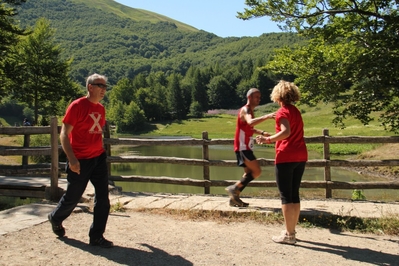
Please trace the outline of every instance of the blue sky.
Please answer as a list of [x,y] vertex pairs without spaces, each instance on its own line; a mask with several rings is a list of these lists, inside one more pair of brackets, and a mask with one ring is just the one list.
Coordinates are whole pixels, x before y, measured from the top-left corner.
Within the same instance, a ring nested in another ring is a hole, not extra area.
[[253,19],[248,21],[244,21],[236,18],[237,12],[242,12],[246,6],[244,0],[114,0],[117,2],[130,7],[148,10],[171,18],[189,25],[201,30],[213,33],[221,37],[229,37],[258,36],[264,33],[277,32],[281,32],[276,23],[271,21],[265,17]]

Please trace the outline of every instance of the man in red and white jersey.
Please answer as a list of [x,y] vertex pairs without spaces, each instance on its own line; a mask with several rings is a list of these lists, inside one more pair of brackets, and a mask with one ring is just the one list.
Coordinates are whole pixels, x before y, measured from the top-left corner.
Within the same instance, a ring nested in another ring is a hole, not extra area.
[[260,176],[261,172],[260,166],[253,152],[253,147],[254,143],[253,134],[255,133],[263,135],[266,132],[253,127],[268,119],[272,119],[275,117],[275,113],[271,113],[257,118],[254,117],[254,108],[259,105],[261,97],[260,91],[256,88],[250,88],[247,93],[247,104],[240,109],[237,116],[236,129],[234,141],[234,149],[237,159],[237,165],[244,168],[244,174],[241,179],[236,184],[228,186],[225,189],[230,196],[230,206],[241,207],[247,207],[248,203],[243,202],[240,198],[239,195],[243,190],[251,181]]

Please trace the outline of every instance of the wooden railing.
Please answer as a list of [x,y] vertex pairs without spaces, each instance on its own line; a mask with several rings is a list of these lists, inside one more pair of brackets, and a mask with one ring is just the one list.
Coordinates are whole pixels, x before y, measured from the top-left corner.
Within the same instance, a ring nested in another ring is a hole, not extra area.
[[[58,187],[59,167],[59,151],[61,148],[58,142],[58,137],[60,128],[57,123],[57,117],[51,118],[50,126],[34,126],[12,127],[0,127],[0,135],[24,135],[24,142],[23,147],[11,146],[0,146],[0,156],[9,156],[22,155],[22,165],[0,165],[0,175],[14,176],[18,179],[18,176],[24,176],[37,177],[41,176],[50,177],[50,186],[41,188],[32,188],[29,193],[29,189],[23,188],[19,185],[14,187],[3,183],[0,187],[0,195],[9,195],[39,197],[46,197],[52,199],[56,199],[59,197],[60,191]],[[30,147],[30,135],[39,135],[41,134],[50,135],[50,146],[38,147]],[[50,164],[28,164],[28,156],[38,156],[40,155],[47,155],[51,156],[51,160]]]
[[[208,146],[213,145],[233,145],[233,139],[208,139],[208,132],[203,132],[202,139],[148,139],[126,138],[112,138],[107,124],[104,133],[104,143],[107,153],[107,161],[110,181],[139,182],[146,182],[204,187],[204,194],[210,194],[210,187],[224,187],[236,182],[236,180],[212,180],[210,166],[222,167],[236,167],[236,160],[210,160]],[[306,167],[324,167],[324,181],[313,181],[303,180],[301,184],[302,188],[323,188],[326,192],[326,198],[332,198],[332,189],[399,189],[399,182],[341,182],[331,180],[331,167],[354,167],[377,166],[399,166],[399,161],[396,157],[388,160],[330,160],[330,144],[343,143],[399,143],[399,137],[394,136],[388,137],[365,137],[361,136],[331,137],[325,128],[322,136],[305,137],[306,143],[321,143],[324,147],[323,159],[309,160]],[[25,142],[24,147],[8,147],[0,146],[0,156],[8,156],[19,155],[23,156],[50,155],[51,159],[50,164],[27,165],[27,160],[23,158],[23,164],[20,166],[0,165],[0,174],[14,176],[25,175],[45,169],[49,169],[46,175],[50,177],[51,183],[49,191],[51,199],[57,199],[60,195],[60,190],[58,186],[59,168],[64,163],[59,162],[59,152],[61,148],[58,142],[60,128],[57,124],[57,118],[53,117],[50,126],[46,127],[0,127],[0,135],[24,135],[25,140],[34,134],[51,134],[51,145],[46,147],[30,147]],[[140,176],[136,175],[124,176],[116,176],[111,173],[111,163],[162,163],[199,166],[203,168],[203,180],[161,176]],[[147,146],[157,145],[164,146],[202,146],[202,159],[154,156],[112,156],[112,145]],[[275,181],[253,181],[248,185],[254,187],[276,187]],[[273,167],[274,159],[258,158],[260,165]],[[2,190],[0,185],[0,195]]]
[[[112,163],[164,163],[199,166],[203,168],[203,179],[180,178],[160,176],[139,176],[135,175],[127,176],[116,176],[110,175],[109,179],[113,181],[146,182],[204,187],[204,194],[210,194],[210,187],[224,187],[233,184],[236,180],[211,180],[210,166],[236,167],[236,160],[210,160],[208,147],[211,145],[233,145],[233,139],[209,139],[207,132],[203,132],[202,139],[158,139],[114,138],[105,138],[104,142],[107,146],[109,169]],[[330,144],[343,143],[399,143],[399,137],[394,136],[388,137],[369,137],[359,136],[337,137],[330,137],[327,129],[325,129],[322,136],[309,137],[305,137],[305,143],[320,143],[324,145],[323,159],[309,160],[306,167],[324,167],[324,181],[313,181],[303,180],[301,184],[302,188],[322,188],[326,190],[326,198],[332,198],[332,189],[399,189],[399,182],[343,182],[331,180],[331,167],[353,167],[376,166],[399,166],[399,160],[396,158],[389,160],[330,160]],[[201,159],[153,156],[111,156],[111,150],[112,145],[145,146],[159,145],[164,146],[170,145],[175,146],[202,146],[203,150],[203,155]],[[253,181],[247,186],[258,187],[276,187],[276,181]],[[274,166],[274,159],[259,158],[260,166]]]

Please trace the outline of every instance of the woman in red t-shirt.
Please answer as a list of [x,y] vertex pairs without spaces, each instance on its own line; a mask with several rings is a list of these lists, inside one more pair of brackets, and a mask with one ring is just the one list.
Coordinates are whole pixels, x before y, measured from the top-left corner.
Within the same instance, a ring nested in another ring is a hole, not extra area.
[[300,111],[292,104],[300,99],[300,93],[298,88],[295,84],[285,81],[280,81],[274,88],[271,94],[271,100],[278,103],[280,107],[276,114],[275,120],[276,124],[275,128],[277,132],[273,135],[267,134],[267,137],[261,136],[257,136],[257,144],[265,143],[269,144],[275,142],[275,149],[276,153],[275,160],[275,166],[276,180],[282,203],[282,210],[285,222],[286,230],[283,231],[280,236],[276,236],[272,238],[276,243],[296,244],[295,229],[300,213],[300,204],[299,189],[308,156],[306,145],[304,139],[303,120]]

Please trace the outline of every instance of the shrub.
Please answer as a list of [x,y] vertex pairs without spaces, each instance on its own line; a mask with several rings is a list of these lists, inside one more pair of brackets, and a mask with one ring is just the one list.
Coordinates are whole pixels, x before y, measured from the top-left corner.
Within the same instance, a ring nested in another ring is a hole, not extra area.
[[195,118],[201,118],[203,117],[203,113],[201,104],[198,101],[194,101],[190,106],[190,115]]
[[[47,135],[35,135],[31,136],[30,145],[30,146],[35,147],[46,146],[50,146],[51,144],[51,136],[46,134]],[[33,162],[36,163],[47,163],[51,162],[51,156],[49,155],[36,155],[30,157]]]

